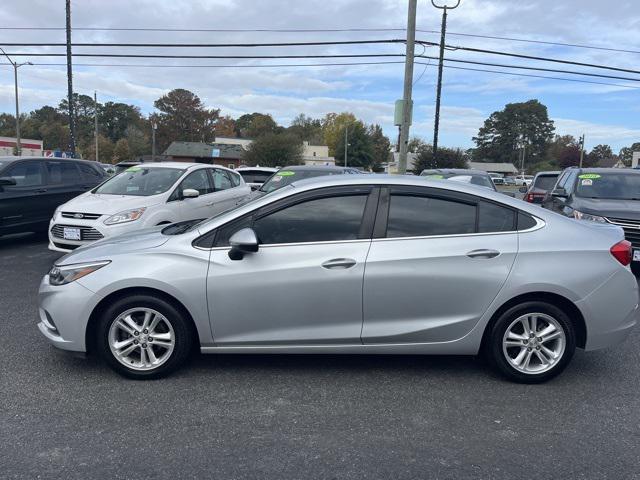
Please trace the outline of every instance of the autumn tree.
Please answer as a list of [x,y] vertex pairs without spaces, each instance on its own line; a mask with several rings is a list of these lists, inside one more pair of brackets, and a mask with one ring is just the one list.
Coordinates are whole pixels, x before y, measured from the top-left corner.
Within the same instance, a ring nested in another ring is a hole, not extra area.
[[344,142],[345,129],[351,129],[358,121],[353,113],[348,112],[344,112],[339,114],[333,113],[328,113],[322,121],[323,135],[325,144],[329,147],[329,156],[337,156],[338,142]]
[[236,137],[236,123],[234,119],[227,115],[228,116],[220,117],[216,120],[214,128],[216,138],[217,137]]
[[289,133],[267,133],[255,139],[251,144],[246,152],[243,159],[246,164],[251,166],[280,167],[300,164],[302,160],[303,147],[302,143],[296,136]]
[[263,135],[277,133],[281,130],[280,128],[270,115],[256,112],[243,115],[236,120],[236,132],[238,137],[245,138],[257,138]]

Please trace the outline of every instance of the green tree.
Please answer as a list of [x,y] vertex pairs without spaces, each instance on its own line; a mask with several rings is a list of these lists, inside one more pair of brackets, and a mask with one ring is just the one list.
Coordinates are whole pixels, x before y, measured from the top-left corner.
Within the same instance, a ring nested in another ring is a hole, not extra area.
[[293,119],[290,126],[285,130],[288,132],[297,136],[302,141],[307,141],[311,144],[322,144],[324,140],[323,138],[322,121],[318,119],[314,119],[301,113]]
[[613,152],[610,146],[605,144],[599,144],[594,147],[589,154],[594,159],[595,163],[601,160],[608,159],[613,157]]
[[[95,108],[94,99],[87,95],[74,93],[73,98],[76,144],[86,143],[87,139],[92,137],[94,130],[94,122]],[[61,100],[58,107],[58,112],[61,116],[64,122],[68,124],[68,101],[66,98]]]
[[413,153],[417,153],[420,149],[426,145],[424,141],[421,138],[417,137],[413,137],[409,140],[408,145],[408,152]]
[[216,121],[214,129],[216,137],[232,137],[232,138],[237,136],[236,131],[236,124],[235,120],[231,117],[227,115],[223,117],[219,117]]
[[143,130],[145,122],[138,108],[134,106],[117,102],[106,102],[99,110],[99,128],[102,133],[113,142],[116,142],[120,139],[126,136],[127,128],[132,125]]
[[130,158],[136,157],[151,153],[151,145],[149,136],[145,135],[143,131],[134,124],[130,124],[126,129],[125,136],[129,149]]
[[414,173],[419,174],[422,170],[436,168],[468,168],[467,156],[464,150],[457,148],[438,147],[437,153],[437,157],[434,161],[433,152],[433,145],[425,144],[419,148],[414,166]]
[[[369,170],[374,167],[374,146],[371,138],[362,122],[357,121],[349,126],[348,133],[347,160],[346,162],[347,166]],[[335,154],[336,165],[345,166],[345,139],[344,135],[338,135],[338,141]]]
[[372,156],[371,169],[374,171],[378,171],[382,169],[382,164],[388,162],[391,156],[391,144],[389,139],[384,134],[381,126],[376,124],[368,126],[367,133],[370,138],[372,146],[373,158]]
[[128,142],[124,137],[116,142],[115,147],[113,153],[113,158],[116,163],[119,162],[130,159],[131,156]]
[[546,155],[546,160],[551,163],[557,165],[558,160],[561,154],[566,147],[578,145],[576,139],[571,135],[555,135],[554,139],[548,144]]
[[281,132],[280,128],[270,115],[255,112],[253,113],[243,115],[236,120],[236,132],[239,137],[244,138],[257,138],[263,135]]
[[475,154],[478,161],[509,162],[518,164],[521,143],[526,146],[526,165],[537,163],[544,159],[548,142],[553,138],[554,128],[553,121],[549,119],[546,107],[537,100],[530,100],[526,102],[507,104],[503,110],[493,112],[480,129],[477,136],[472,138],[476,144]]
[[268,167],[280,167],[300,164],[302,160],[303,146],[301,141],[294,135],[287,133],[267,133],[256,138],[251,144],[246,152],[243,159],[246,164],[252,166],[258,165]]
[[353,113],[348,112],[344,112],[339,114],[333,113],[328,113],[322,121],[323,135],[325,144],[328,146],[330,156],[336,156],[339,142],[340,142],[344,145],[345,128],[351,130],[358,121]]
[[640,142],[635,142],[629,147],[623,147],[620,151],[618,155],[625,164],[625,165],[630,166],[632,161],[633,152],[640,152]]
[[[107,137],[99,133],[98,139],[99,157],[99,161],[102,163],[113,163],[114,161],[113,157],[114,153],[115,144]],[[84,157],[88,159],[94,160],[96,159],[95,150],[95,141],[88,145],[85,151],[83,151]]]
[[173,141],[212,142],[215,136],[214,127],[220,111],[216,109],[207,109],[197,95],[185,89],[174,89],[154,102],[155,107],[160,112],[151,116],[150,120],[157,123],[158,127],[156,136],[158,149],[161,153]]

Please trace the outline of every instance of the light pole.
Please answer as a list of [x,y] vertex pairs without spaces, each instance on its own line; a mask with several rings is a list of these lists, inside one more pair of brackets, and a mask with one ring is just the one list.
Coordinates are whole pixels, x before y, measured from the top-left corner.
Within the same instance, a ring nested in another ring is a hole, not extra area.
[[441,100],[442,81],[443,65],[445,44],[446,26],[447,10],[456,8],[460,5],[460,0],[457,0],[457,3],[453,6],[449,8],[446,4],[442,6],[437,5],[434,0],[430,1],[435,8],[443,10],[441,30],[441,34],[439,54],[438,77],[437,86],[436,101],[434,125],[433,156],[435,166],[437,166],[437,154],[439,130],[440,104]]
[[345,147],[344,155],[345,157],[344,166],[347,167],[348,146],[348,126],[349,125],[345,126],[345,141],[344,139]]
[[99,146],[98,133],[99,135],[98,128],[98,116],[97,97],[97,93],[98,92],[94,91],[94,119],[95,141],[95,156],[96,162],[99,162]]
[[19,103],[18,86],[18,79],[17,72],[19,67],[26,65],[32,65],[31,61],[18,64],[18,63],[11,60],[11,59],[1,47],[0,50],[8,60],[14,69],[15,98],[16,118],[16,152],[18,156],[21,156],[22,151],[21,146],[20,123]]
[[156,137],[157,123],[153,122],[152,125],[152,162],[156,162]]

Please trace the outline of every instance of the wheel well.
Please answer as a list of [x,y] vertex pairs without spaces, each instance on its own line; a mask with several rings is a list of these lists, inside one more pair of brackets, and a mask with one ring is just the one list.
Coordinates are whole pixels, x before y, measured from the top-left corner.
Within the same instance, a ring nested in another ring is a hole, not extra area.
[[188,321],[191,329],[194,340],[194,345],[198,345],[199,341],[197,331],[194,320],[185,306],[178,300],[174,297],[160,290],[144,287],[133,287],[116,291],[108,295],[99,302],[93,310],[90,316],[85,333],[85,342],[87,354],[90,354],[95,351],[95,345],[96,337],[93,333],[101,315],[109,304],[122,298],[133,295],[146,295],[160,298],[169,303],[181,312]]
[[572,301],[560,295],[547,292],[530,292],[532,293],[523,294],[513,298],[504,304],[495,312],[484,330],[482,341],[482,349],[485,345],[490,331],[493,325],[503,313],[513,306],[529,301],[540,301],[549,303],[561,309],[570,319],[576,331],[576,345],[581,348],[585,348],[587,335],[586,325],[582,314]]

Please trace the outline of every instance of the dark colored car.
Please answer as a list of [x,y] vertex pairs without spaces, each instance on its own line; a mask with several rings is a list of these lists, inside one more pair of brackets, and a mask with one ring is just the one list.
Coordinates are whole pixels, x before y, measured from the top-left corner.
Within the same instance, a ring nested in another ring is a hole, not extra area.
[[539,172],[535,175],[530,187],[522,187],[518,190],[522,193],[525,193],[524,200],[530,203],[534,203],[541,204],[549,191],[552,191],[561,172],[559,171],[545,171],[543,172]]
[[97,162],[72,159],[29,157],[0,157],[0,236],[13,233],[46,231],[50,220],[58,206],[103,182],[109,176]]
[[640,171],[632,169],[600,168],[579,168],[573,167],[564,170],[559,177],[553,189],[544,199],[543,206],[560,214],[577,219],[621,226],[625,233],[625,238],[633,245],[633,259],[632,266],[635,272],[640,271]]
[[114,175],[121,173],[127,169],[136,166],[141,165],[142,162],[136,161],[124,161],[120,162],[114,166],[114,171],[115,169]]
[[300,165],[296,166],[285,167],[279,170],[263,183],[261,187],[251,193],[251,200],[256,199],[299,180],[330,175],[343,174],[360,174],[361,172],[355,168],[334,166],[309,166]]

